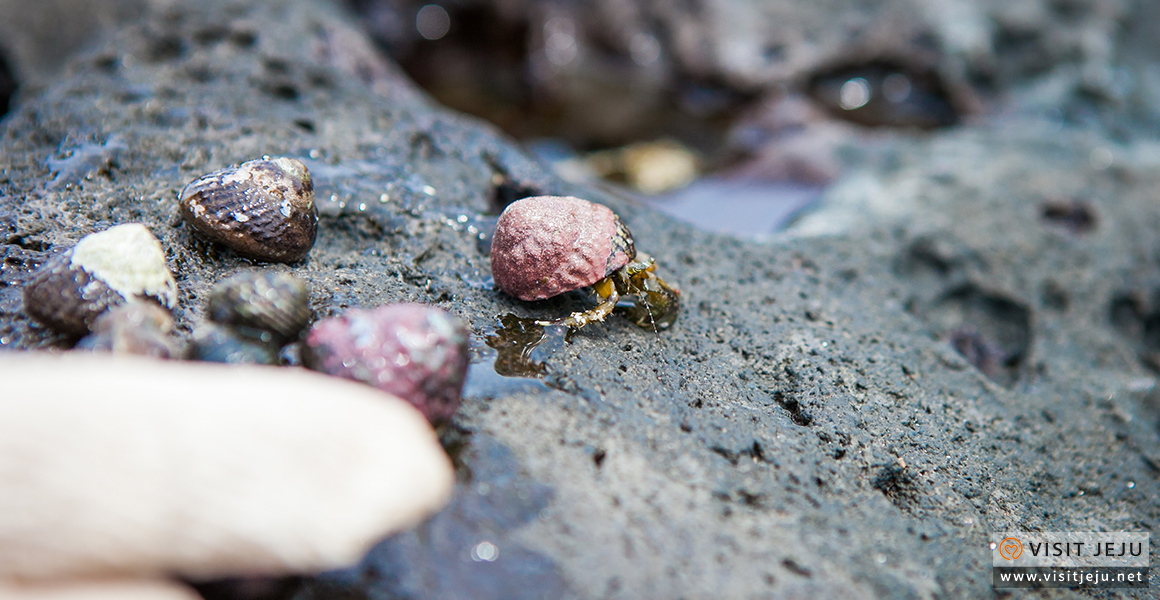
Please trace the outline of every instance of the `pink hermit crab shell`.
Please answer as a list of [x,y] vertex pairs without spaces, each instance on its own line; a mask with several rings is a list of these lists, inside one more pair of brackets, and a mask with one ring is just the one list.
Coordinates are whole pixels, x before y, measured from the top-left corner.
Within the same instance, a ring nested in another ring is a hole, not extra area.
[[509,205],[499,217],[491,248],[491,266],[494,280],[501,290],[524,301],[540,300],[591,285],[631,262],[636,253],[630,232],[610,208],[575,197],[539,196],[522,199]]

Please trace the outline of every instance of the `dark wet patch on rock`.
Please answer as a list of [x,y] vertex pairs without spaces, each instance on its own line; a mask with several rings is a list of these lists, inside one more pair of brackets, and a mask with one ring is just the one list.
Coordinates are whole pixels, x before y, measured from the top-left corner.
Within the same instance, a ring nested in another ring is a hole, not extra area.
[[960,116],[952,95],[936,70],[915,68],[883,60],[876,60],[864,64],[842,66],[823,71],[812,78],[807,86],[811,95],[834,116],[867,126],[911,127],[925,129],[951,126],[959,122]]
[[73,184],[78,184],[94,175],[99,175],[112,179],[120,156],[129,149],[121,134],[112,134],[101,143],[86,143],[62,151],[66,156],[62,158],[51,157],[45,160],[46,165],[54,176],[45,187],[51,191]]
[[907,512],[911,511],[920,500],[922,494],[920,486],[913,476],[909,473],[905,467],[898,465],[887,465],[877,470],[871,483],[872,487],[880,491],[897,507]]
[[1017,381],[1020,369],[1030,351],[1032,339],[1031,312],[1026,306],[1002,295],[984,290],[974,285],[969,284],[950,290],[928,307],[917,309],[920,316],[944,339],[982,373],[997,383],[1009,387]]
[[356,568],[323,575],[308,585],[308,589],[328,589],[327,596],[307,594],[307,598],[333,597],[328,594],[341,589],[347,594],[397,598],[472,598],[482,600],[551,600],[573,597],[552,559],[521,544],[518,533],[522,526],[537,520],[551,521],[551,490],[524,475],[510,450],[487,435],[471,435],[460,456],[469,469],[463,472],[453,500],[448,507],[411,531],[393,536],[375,546]]
[[1075,235],[1087,234],[1094,230],[1098,224],[1098,215],[1094,207],[1089,203],[1076,200],[1048,200],[1041,204],[1040,209],[1042,219],[1048,224],[1059,227]]
[[1150,291],[1140,290],[1116,293],[1113,297],[1108,308],[1108,317],[1111,324],[1123,335],[1130,339],[1135,347],[1141,363],[1153,371],[1160,372],[1160,288]]
[[2,52],[0,55],[0,118],[8,112],[12,97],[18,86],[18,82],[9,62]]

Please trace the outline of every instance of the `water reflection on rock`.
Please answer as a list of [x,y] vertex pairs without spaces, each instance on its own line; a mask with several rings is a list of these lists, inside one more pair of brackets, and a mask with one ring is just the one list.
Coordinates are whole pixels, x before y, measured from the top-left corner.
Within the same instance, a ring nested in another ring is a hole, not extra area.
[[491,437],[476,433],[459,456],[462,461],[461,480],[450,505],[434,517],[410,531],[386,539],[373,548],[358,567],[332,572],[307,581],[295,596],[296,600],[359,598],[510,600],[559,599],[572,597],[551,558],[520,545],[517,533],[524,525],[538,518],[547,519],[553,490],[523,475],[512,451]]
[[486,344],[497,351],[494,364],[495,372],[506,377],[539,377],[545,375],[545,366],[542,361],[550,351],[534,352],[548,337],[543,326],[536,323],[534,319],[521,318],[509,313],[500,318],[501,327],[486,337]]

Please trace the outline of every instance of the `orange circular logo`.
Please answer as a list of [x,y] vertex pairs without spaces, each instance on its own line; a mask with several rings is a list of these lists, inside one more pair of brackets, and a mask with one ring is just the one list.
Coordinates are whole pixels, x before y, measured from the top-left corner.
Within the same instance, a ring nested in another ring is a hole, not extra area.
[[998,550],[999,554],[1005,559],[1012,561],[1016,560],[1022,554],[1022,544],[1018,539],[1009,537],[1004,539],[999,543]]

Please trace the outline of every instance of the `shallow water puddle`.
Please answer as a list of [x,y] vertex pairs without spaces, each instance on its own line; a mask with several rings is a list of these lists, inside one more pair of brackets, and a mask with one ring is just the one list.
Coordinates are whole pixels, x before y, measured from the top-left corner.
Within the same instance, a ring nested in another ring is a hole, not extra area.
[[306,581],[294,598],[298,600],[333,598],[470,598],[482,600],[523,600],[568,598],[570,594],[552,558],[523,546],[519,540],[519,531],[536,520],[549,521],[555,518],[551,508],[553,489],[524,475],[513,451],[491,436],[476,432],[458,455],[459,479],[452,501],[446,508],[415,528],[383,540],[369,551],[357,567],[326,573]]
[[820,187],[778,182],[742,181],[710,177],[695,181],[688,186],[664,196],[648,198],[646,202],[654,209],[691,224],[702,230],[748,238],[759,238],[772,235],[786,228],[800,214],[818,201],[824,189]]
[[485,329],[482,336],[473,336],[471,343],[471,360],[462,396],[469,398],[493,398],[508,394],[529,391],[544,391],[552,388],[545,380],[549,380],[545,361],[566,344],[567,328],[562,326],[544,327],[536,324],[534,319],[521,318],[508,313],[499,319],[499,327]]

